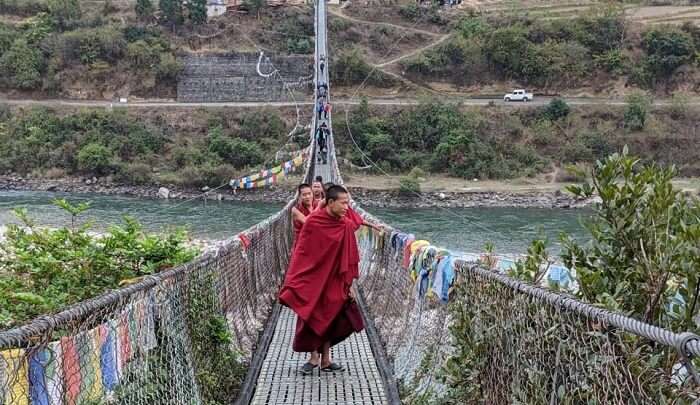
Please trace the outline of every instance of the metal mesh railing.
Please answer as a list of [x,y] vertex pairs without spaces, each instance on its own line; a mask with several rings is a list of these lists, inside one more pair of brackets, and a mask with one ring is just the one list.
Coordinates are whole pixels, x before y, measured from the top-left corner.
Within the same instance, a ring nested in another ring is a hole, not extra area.
[[273,304],[288,261],[291,244],[290,204],[281,212],[242,233],[244,239],[233,238],[217,251],[205,255],[186,265],[152,276],[134,285],[76,305],[58,314],[42,317],[24,326],[0,333],[0,404],[87,404],[104,402],[173,404],[226,403],[235,398],[260,332]]
[[[450,253],[430,246],[420,249],[409,259],[398,232],[387,226],[385,234],[364,229],[359,238],[362,259],[360,286],[366,307],[392,366],[404,403],[548,403],[552,404],[597,403],[692,403],[700,398],[700,389],[693,378],[696,373],[691,359],[700,353],[698,336],[688,333],[679,334],[583,303],[568,296],[532,286],[458,258],[453,258],[456,287],[450,294],[449,304],[441,302],[431,290],[437,268],[435,258],[450,257]],[[359,211],[370,221],[380,222],[358,207]],[[432,254],[422,254],[426,249],[435,249]]]

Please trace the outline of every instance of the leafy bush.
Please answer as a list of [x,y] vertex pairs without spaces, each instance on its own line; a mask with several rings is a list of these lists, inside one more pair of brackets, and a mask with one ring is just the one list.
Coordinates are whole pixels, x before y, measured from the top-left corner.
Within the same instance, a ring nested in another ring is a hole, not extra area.
[[48,11],[46,0],[0,0],[0,13],[5,14],[9,14],[23,16],[30,16],[42,12]]
[[151,0],[136,0],[135,11],[138,17],[142,19],[146,19],[152,17],[154,12],[154,8],[153,4]]
[[166,81],[175,81],[178,77],[184,67],[180,61],[171,53],[161,53],[159,58],[159,62],[157,66],[157,76],[159,80]]
[[551,121],[555,121],[565,117],[570,113],[570,107],[562,98],[556,98],[551,100],[548,104],[543,110],[541,116]]
[[692,37],[688,34],[679,30],[665,27],[651,29],[644,34],[642,44],[647,54],[646,63],[651,72],[656,76],[663,78],[670,77],[678,67],[685,63],[689,62],[694,55],[695,51]]
[[0,57],[0,71],[7,85],[20,89],[27,90],[38,88],[41,84],[41,76],[43,64],[43,57],[39,49],[30,46],[24,38],[17,38],[13,43],[10,49]]
[[108,174],[112,170],[113,152],[106,147],[98,143],[89,143],[81,148],[78,154],[77,160],[79,169],[88,173],[94,173],[100,175]]
[[79,0],[47,0],[47,4],[49,13],[56,21],[59,26],[65,27],[67,22],[73,20],[78,20],[81,16],[81,10]]
[[421,191],[420,187],[420,183],[417,179],[413,177],[408,176],[406,177],[402,177],[399,182],[399,193],[407,195],[412,195],[419,194]]
[[19,209],[15,211],[20,223],[8,225],[4,240],[0,238],[0,272],[3,276],[0,281],[0,328],[4,329],[43,314],[54,312],[76,302],[87,299],[119,286],[120,282],[153,273],[191,260],[198,252],[184,246],[188,236],[184,231],[178,230],[161,235],[147,234],[136,220],[125,216],[123,224],[110,226],[102,236],[93,236],[89,223],[79,226],[80,216],[90,204],[73,205],[63,200],[58,200],[54,203],[71,215],[71,226],[54,229],[41,228],[32,221],[25,210]]
[[690,98],[688,93],[677,92],[672,95],[670,111],[673,118],[678,119],[686,118],[688,114],[689,108]]
[[392,85],[395,81],[377,70],[372,68],[364,59],[358,49],[342,52],[333,62],[334,69],[330,71],[332,81],[341,85],[349,86],[359,84],[366,80],[368,84],[380,87],[387,87]]
[[261,163],[263,159],[263,154],[261,149],[257,143],[238,138],[234,138],[224,135],[223,131],[221,127],[216,127],[211,130],[209,134],[209,151],[219,156],[224,161],[238,167],[242,167]]
[[119,165],[116,175],[116,180],[122,183],[140,185],[149,184],[152,180],[152,170],[150,165],[138,162],[133,162]]
[[[670,184],[677,171],[672,168],[662,168],[653,164],[640,167],[639,160],[625,152],[616,154],[597,164],[594,172],[595,182],[591,185],[573,186],[568,189],[578,198],[589,198],[595,194],[602,198],[587,226],[593,243],[585,247],[567,236],[563,237],[564,249],[562,256],[568,268],[576,268],[579,285],[579,296],[589,302],[603,305],[608,308],[626,313],[650,323],[678,332],[699,330],[696,320],[699,278],[695,269],[699,265],[697,251],[700,244],[700,224],[697,199],[689,199]],[[680,296],[680,304],[666,305],[675,296]]]
[[651,101],[644,93],[634,93],[626,97],[627,106],[624,115],[624,127],[634,131],[644,129],[646,123],[647,115],[651,106]]
[[310,40],[306,38],[287,38],[287,52],[291,54],[307,54],[311,53],[313,48]]

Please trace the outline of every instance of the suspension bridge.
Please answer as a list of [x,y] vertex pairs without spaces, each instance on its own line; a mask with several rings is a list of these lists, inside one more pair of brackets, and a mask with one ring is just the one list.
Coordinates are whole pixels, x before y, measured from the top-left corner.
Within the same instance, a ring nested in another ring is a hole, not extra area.
[[[0,404],[186,404],[223,403],[275,405],[440,403],[456,389],[471,403],[498,404],[622,404],[693,403],[699,399],[698,378],[693,361],[700,352],[700,340],[692,333],[676,333],[575,300],[570,296],[520,282],[384,224],[385,233],[363,228],[357,235],[361,258],[357,295],[367,329],[333,348],[334,358],[345,365],[346,371],[303,376],[297,371],[306,358],[291,351],[295,315],[275,302],[289,261],[292,238],[291,209],[295,202],[289,202],[280,212],[230,239],[221,247],[186,264],[145,278],[136,283],[0,333]],[[321,175],[324,181],[343,184],[334,149],[331,115],[314,111],[310,137],[313,148],[305,168],[307,182]],[[315,3],[316,40],[314,85],[316,100],[322,87],[326,102],[331,102],[325,2]],[[245,379],[225,386],[211,387],[210,365],[246,365]],[[234,363],[220,351],[222,341],[201,338],[202,327],[223,329],[231,339],[223,344],[237,353]],[[315,135],[323,124],[329,129],[325,158],[319,156]],[[382,223],[356,204],[355,208],[368,222]],[[459,294],[448,295],[453,279],[459,279]],[[450,381],[443,372],[448,367],[459,379]],[[449,327],[461,326],[464,335],[454,335]],[[461,363],[450,362],[453,355],[460,355]],[[640,364],[659,364],[641,371]],[[448,312],[448,301],[458,309]]]

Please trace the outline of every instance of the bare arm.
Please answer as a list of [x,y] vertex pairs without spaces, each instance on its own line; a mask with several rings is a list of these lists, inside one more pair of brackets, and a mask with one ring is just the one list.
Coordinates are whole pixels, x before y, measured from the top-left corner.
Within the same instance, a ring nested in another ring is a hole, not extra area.
[[292,210],[292,215],[293,219],[298,221],[303,224],[306,222],[306,217],[295,207],[293,207]]

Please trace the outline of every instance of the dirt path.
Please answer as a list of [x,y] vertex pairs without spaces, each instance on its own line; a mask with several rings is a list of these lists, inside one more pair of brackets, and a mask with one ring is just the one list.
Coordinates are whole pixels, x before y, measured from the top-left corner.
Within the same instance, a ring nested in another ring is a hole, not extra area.
[[390,60],[376,65],[375,66],[379,68],[382,68],[386,66],[391,65],[407,58],[414,56],[423,52],[440,44],[449,38],[451,34],[445,34],[435,41],[427,45],[417,49],[413,51]]
[[328,13],[333,15],[359,24],[374,25],[386,26],[395,28],[399,30],[406,31],[406,30],[414,32],[433,37],[440,37],[441,34],[419,29],[413,27],[409,27],[391,23],[370,21],[358,19],[347,15],[340,9],[328,8]]

